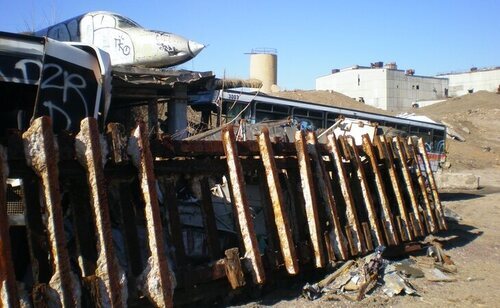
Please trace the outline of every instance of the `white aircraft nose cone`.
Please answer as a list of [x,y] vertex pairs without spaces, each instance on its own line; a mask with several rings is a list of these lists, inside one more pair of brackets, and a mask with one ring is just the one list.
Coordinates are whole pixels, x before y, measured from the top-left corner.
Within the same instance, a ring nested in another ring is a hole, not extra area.
[[205,45],[198,43],[194,41],[189,40],[188,45],[189,50],[191,53],[193,57],[194,57],[201,52],[202,49],[205,48]]

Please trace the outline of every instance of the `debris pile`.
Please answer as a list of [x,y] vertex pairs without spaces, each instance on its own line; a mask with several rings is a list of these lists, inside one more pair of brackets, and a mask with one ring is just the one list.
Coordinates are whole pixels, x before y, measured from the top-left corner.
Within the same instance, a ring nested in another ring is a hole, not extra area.
[[444,251],[441,242],[452,238],[440,238],[430,235],[420,242],[426,254],[416,256],[412,255],[397,261],[391,261],[383,257],[386,247],[380,246],[372,253],[364,257],[344,262],[340,267],[320,281],[313,284],[306,283],[302,291],[302,295],[309,300],[315,300],[321,298],[328,300],[340,300],[361,301],[367,296],[371,296],[375,294],[391,297],[398,295],[418,295],[417,289],[411,284],[414,279],[425,279],[431,282],[452,282],[457,280],[454,276],[457,272],[457,268],[452,260]]

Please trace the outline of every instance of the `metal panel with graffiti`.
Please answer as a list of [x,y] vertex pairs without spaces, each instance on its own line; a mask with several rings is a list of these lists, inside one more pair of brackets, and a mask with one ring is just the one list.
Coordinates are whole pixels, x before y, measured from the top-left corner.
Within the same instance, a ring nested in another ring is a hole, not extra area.
[[81,42],[94,45],[110,54],[113,65],[133,65],[149,67],[168,67],[178,65],[190,60],[200,53],[204,45],[172,33],[145,29],[135,22],[124,16],[111,12],[98,11],[86,13],[36,32],[37,36],[47,36],[56,40]]
[[47,115],[52,118],[54,130],[59,131],[63,130],[78,131],[81,119],[88,117],[93,117],[103,122],[109,107],[111,86],[109,55],[95,47],[79,44],[65,43],[46,38],[38,38],[30,36],[0,32],[0,94],[1,125],[2,130],[13,128],[23,129],[28,126],[30,118]]

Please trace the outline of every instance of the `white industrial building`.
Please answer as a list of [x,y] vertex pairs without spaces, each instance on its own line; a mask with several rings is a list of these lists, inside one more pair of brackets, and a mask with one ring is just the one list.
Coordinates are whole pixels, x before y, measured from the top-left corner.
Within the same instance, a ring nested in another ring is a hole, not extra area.
[[332,70],[331,74],[316,79],[316,90],[330,90],[338,92],[375,107],[386,110],[396,111],[400,111],[408,108],[415,104],[426,101],[437,101],[445,99],[448,93],[448,78],[420,76],[414,75],[414,70],[410,69],[406,70],[398,70],[396,63],[389,63],[385,65],[381,62],[377,62],[368,67],[358,65],[340,70]]
[[481,69],[473,68],[468,72],[452,73],[442,74],[437,77],[449,78],[449,96],[459,96],[483,90],[492,92],[496,92],[500,90],[500,67],[496,67],[494,68],[487,68]]

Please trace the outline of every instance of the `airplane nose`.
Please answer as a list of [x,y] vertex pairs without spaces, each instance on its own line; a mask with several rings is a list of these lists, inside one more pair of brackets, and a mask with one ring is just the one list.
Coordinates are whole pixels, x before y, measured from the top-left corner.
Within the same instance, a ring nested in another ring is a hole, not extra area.
[[198,43],[194,41],[189,40],[188,45],[189,50],[191,53],[193,57],[194,57],[201,52],[202,49],[205,48],[205,45]]

